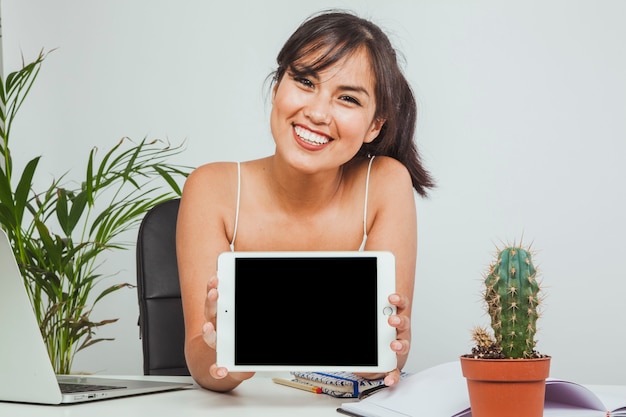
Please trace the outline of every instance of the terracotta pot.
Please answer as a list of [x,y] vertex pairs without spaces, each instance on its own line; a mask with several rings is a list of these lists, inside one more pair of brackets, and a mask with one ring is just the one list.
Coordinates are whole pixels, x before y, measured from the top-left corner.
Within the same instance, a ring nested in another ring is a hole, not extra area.
[[467,381],[472,417],[542,417],[543,413],[545,393],[545,379],[549,376],[550,357],[535,359],[475,359],[462,356],[461,361],[462,372]]

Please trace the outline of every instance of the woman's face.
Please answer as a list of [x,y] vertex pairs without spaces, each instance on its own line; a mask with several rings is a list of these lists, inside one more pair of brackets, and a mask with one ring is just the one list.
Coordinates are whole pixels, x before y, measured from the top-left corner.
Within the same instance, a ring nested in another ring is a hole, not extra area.
[[[270,122],[273,136],[276,143],[276,153],[293,166],[307,173],[313,173],[328,169],[335,169],[350,160],[358,151],[364,142],[370,142],[376,138],[385,120],[374,120],[376,107],[374,79],[368,57],[364,50],[360,50],[318,73],[302,76],[295,75],[289,68],[283,77],[274,88]],[[302,60],[307,65],[307,57]]]

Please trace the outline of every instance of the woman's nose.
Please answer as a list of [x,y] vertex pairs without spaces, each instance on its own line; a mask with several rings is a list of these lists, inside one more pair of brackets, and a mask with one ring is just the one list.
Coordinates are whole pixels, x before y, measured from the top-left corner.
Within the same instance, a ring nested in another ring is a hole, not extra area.
[[328,124],[330,120],[330,105],[328,99],[319,96],[315,98],[312,98],[304,110],[304,114],[312,123],[319,124]]

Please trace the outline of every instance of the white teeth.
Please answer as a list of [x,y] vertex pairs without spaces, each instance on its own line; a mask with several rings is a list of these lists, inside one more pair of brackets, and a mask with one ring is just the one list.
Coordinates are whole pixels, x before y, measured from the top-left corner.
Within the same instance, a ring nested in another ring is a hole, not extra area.
[[324,136],[318,134],[305,129],[299,126],[295,126],[295,131],[298,136],[303,140],[309,143],[318,145],[322,145],[327,143],[330,141],[328,137]]

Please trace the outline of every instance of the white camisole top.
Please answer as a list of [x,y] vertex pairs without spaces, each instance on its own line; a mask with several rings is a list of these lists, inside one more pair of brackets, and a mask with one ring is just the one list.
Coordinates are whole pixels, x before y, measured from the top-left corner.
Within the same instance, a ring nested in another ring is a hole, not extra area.
[[[374,159],[372,155],[368,164],[368,168],[366,177],[365,192],[363,214],[363,236],[361,244],[358,251],[364,251],[367,240],[367,211],[369,187],[369,182],[372,163]],[[231,240],[230,247],[231,251],[235,250],[234,248],[238,225],[241,185],[241,171],[240,162],[237,162],[237,197],[235,218],[235,222],[232,241]]]

